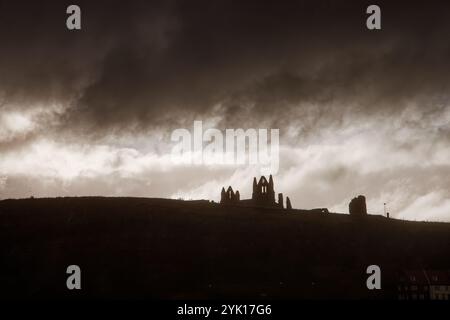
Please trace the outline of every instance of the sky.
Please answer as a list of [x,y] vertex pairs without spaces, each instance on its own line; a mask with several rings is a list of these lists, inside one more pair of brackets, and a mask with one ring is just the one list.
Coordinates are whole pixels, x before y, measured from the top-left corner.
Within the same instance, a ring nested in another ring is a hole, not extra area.
[[[221,187],[230,185],[239,190],[242,198],[250,197],[253,177],[260,174],[257,167],[244,165],[179,164],[172,161],[172,132],[179,128],[193,129],[194,121],[201,121],[208,127],[221,130],[258,128],[279,129],[279,171],[274,175],[275,191],[290,197],[293,207],[306,209],[327,207],[330,211],[347,213],[350,199],[360,194],[366,195],[368,212],[382,215],[384,202],[392,217],[411,220],[450,221],[450,24],[450,5],[443,1],[376,1],[381,9],[381,30],[368,30],[366,8],[372,2],[360,1],[57,1],[0,1],[0,198],[75,196],[129,196],[219,200]],[[76,3],[81,9],[81,30],[67,30],[66,7]]]

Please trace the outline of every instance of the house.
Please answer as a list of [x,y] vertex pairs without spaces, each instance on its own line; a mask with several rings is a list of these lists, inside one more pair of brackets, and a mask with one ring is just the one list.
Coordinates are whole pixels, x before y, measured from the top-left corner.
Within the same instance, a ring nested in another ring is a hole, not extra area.
[[399,276],[397,288],[397,295],[399,300],[450,300],[450,270],[427,270],[423,269],[421,270],[405,270],[400,273]]

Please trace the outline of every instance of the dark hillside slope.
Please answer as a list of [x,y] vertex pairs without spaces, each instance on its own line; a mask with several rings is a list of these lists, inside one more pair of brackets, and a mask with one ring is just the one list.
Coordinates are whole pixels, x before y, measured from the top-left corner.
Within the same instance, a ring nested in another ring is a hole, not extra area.
[[[128,198],[93,198],[71,198],[8,200],[0,201],[0,284],[2,297],[61,298],[85,297],[96,298],[335,298],[395,298],[396,272],[403,269],[450,269],[450,224],[400,221],[372,215],[358,221],[348,215],[303,213],[276,209],[226,207],[204,201],[189,202],[163,199]],[[66,267],[72,264],[80,265],[82,272],[82,291],[69,291],[66,287]],[[366,288],[366,267],[372,264],[380,265],[382,273],[382,290],[370,291]]]

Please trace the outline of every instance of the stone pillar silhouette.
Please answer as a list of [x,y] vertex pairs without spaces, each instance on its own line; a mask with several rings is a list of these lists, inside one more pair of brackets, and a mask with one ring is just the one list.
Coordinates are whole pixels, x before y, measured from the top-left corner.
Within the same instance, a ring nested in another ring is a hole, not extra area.
[[270,175],[269,179],[268,194],[270,203],[271,202],[275,202],[275,197],[274,184],[272,175]]
[[286,197],[286,209],[291,210],[292,208],[291,202],[289,198],[290,197]]
[[220,203],[225,203],[226,199],[225,201],[226,197],[226,193],[224,188],[223,186],[221,193],[221,198]]
[[258,187],[256,178],[255,176],[253,182],[253,186],[252,199],[254,199],[254,201],[257,197]]
[[280,193],[278,195],[278,205],[280,208],[284,208],[283,199],[283,195],[284,194]]

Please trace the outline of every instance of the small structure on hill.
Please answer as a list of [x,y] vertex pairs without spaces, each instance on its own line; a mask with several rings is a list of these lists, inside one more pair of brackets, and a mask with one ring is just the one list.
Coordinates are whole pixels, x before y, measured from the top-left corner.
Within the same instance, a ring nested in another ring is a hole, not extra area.
[[366,200],[366,199],[363,195],[359,195],[359,196],[352,199],[349,204],[349,211],[350,215],[357,217],[362,217],[367,215]]

